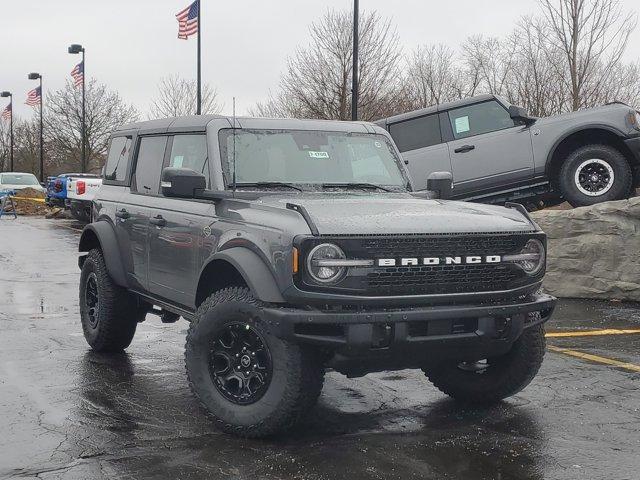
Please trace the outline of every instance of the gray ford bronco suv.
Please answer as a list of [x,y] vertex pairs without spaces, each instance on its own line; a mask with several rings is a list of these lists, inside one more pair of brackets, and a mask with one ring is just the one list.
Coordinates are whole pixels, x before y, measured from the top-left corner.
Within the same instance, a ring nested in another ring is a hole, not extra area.
[[185,362],[190,388],[218,426],[225,431],[252,437],[270,435],[292,426],[311,408],[321,392],[325,370],[329,368],[352,377],[374,371],[420,368],[436,387],[459,401],[493,403],[518,392],[532,380],[540,366],[545,352],[544,323],[552,313],[556,299],[539,292],[545,269],[546,236],[518,204],[501,207],[439,200],[451,186],[451,174],[442,172],[431,176],[427,192],[415,192],[391,137],[382,128],[366,123],[193,116],[129,124],[112,134],[102,187],[94,202],[92,221],[84,230],[79,245],[81,323],[86,340],[95,351],[118,352],[130,345],[138,323],[151,313],[170,323],[182,317],[191,323],[186,340]]
[[536,204],[554,205],[565,200],[575,207],[628,198],[640,183],[640,112],[620,103],[544,118],[531,118],[523,108],[511,104],[501,96],[481,95],[402,114],[376,122],[388,130],[402,154],[413,180],[419,184],[433,171],[452,171],[454,181],[451,198],[489,203],[500,203],[517,200],[532,206]]

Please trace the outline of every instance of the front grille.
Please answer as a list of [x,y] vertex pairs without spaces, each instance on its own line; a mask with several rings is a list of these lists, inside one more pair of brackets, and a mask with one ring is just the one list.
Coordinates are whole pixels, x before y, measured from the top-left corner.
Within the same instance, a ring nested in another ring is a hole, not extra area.
[[367,275],[367,293],[386,296],[397,295],[441,294],[458,293],[473,293],[485,291],[506,290],[512,287],[520,275],[512,265],[449,265],[442,266],[404,267],[376,269]]
[[[443,262],[438,265],[416,266],[370,267],[350,270],[345,279],[335,286],[317,286],[303,277],[304,289],[311,289],[370,296],[432,295],[473,293],[510,290],[538,281],[544,272],[533,278],[529,276],[515,264],[507,263],[453,264],[448,265]],[[405,235],[401,236],[370,236],[328,239],[324,237],[321,242],[327,241],[338,244],[350,259],[370,259],[433,258],[505,255],[518,253],[530,238],[537,237],[544,241],[544,235],[528,233],[509,233],[503,234]],[[302,246],[304,256],[319,240],[311,239]]]
[[524,246],[522,239],[512,235],[506,236],[483,236],[461,235],[452,235],[448,236],[418,236],[396,237],[366,238],[362,240],[362,247],[363,253],[370,255],[370,258],[383,257],[390,254],[395,257],[413,257],[422,255],[432,257],[450,255],[467,255],[500,254],[500,252],[513,252]]

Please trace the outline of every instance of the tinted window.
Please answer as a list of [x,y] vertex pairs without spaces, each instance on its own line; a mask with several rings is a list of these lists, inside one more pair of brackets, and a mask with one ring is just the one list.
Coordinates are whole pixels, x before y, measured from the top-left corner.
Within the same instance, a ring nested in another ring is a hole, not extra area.
[[111,140],[105,171],[105,180],[121,181],[125,180],[128,164],[129,155],[131,147],[132,141],[131,137],[116,137]]
[[454,138],[459,139],[512,127],[515,125],[513,119],[511,119],[507,110],[495,101],[491,101],[457,109],[450,111],[449,115],[454,136]]
[[207,179],[207,185],[209,185],[209,165],[207,151],[206,135],[201,134],[197,135],[178,135],[173,138],[173,142],[168,167],[187,168],[195,171],[204,174]]
[[147,194],[158,194],[162,167],[167,137],[163,136],[156,137],[145,137],[141,139],[137,159],[134,180],[134,190],[140,193]]
[[441,143],[441,135],[438,114],[427,116],[404,121],[390,125],[390,133],[400,151],[403,152],[423,148]]

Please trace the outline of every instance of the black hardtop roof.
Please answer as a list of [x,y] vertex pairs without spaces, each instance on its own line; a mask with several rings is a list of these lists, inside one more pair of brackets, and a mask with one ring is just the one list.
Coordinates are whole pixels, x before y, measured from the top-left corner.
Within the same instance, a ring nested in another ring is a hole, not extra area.
[[382,129],[372,123],[329,120],[301,119],[267,118],[259,117],[235,117],[216,115],[193,115],[191,116],[175,117],[131,123],[120,126],[115,132],[134,131],[141,133],[155,133],[189,131],[205,131],[208,125],[213,121],[221,121],[231,129],[235,123],[237,128],[259,129],[312,130],[318,130],[361,133],[385,133]]

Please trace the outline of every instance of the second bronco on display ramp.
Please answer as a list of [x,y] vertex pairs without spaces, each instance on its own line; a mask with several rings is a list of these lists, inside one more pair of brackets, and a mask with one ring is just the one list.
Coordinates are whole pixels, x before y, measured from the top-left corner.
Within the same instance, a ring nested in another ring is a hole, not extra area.
[[546,237],[518,204],[502,207],[453,202],[437,199],[451,187],[450,173],[434,174],[429,181],[429,192],[416,193],[407,176],[397,148],[385,130],[367,123],[191,116],[124,125],[112,135],[102,188],[94,201],[93,222],[85,228],[80,241],[80,310],[84,336],[95,351],[118,352],[130,345],[137,326],[150,312],[168,323],[183,317],[190,322],[184,354],[190,387],[220,429],[245,436],[265,436],[292,427],[313,406],[321,391],[327,367],[352,377],[375,371],[420,367],[437,388],[460,401],[492,403],[521,391],[535,377],[545,354],[544,326],[554,309],[555,299],[539,292],[545,271]]

